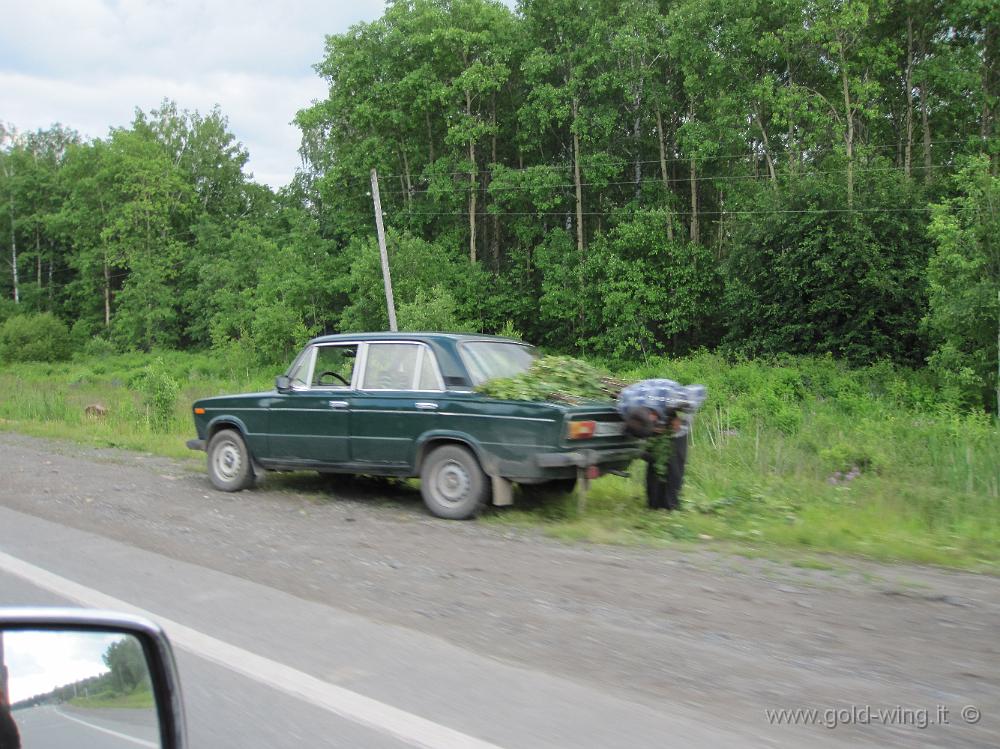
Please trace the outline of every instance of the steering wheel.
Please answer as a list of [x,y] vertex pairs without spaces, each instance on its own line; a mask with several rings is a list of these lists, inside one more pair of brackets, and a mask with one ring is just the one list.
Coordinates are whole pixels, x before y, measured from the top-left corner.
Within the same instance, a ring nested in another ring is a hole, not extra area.
[[336,372],[328,370],[323,372],[318,376],[317,381],[318,384],[324,384],[323,380],[327,375],[334,377],[346,386],[350,387],[350,383],[346,379]]

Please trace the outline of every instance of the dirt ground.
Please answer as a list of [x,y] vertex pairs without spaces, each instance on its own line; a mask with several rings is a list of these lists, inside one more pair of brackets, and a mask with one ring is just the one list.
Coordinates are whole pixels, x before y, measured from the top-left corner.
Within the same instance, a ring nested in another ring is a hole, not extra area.
[[[476,652],[592,684],[652,706],[667,698],[729,723],[764,723],[767,709],[812,708],[822,711],[850,711],[903,708],[910,717],[837,728],[860,742],[881,745],[1000,746],[1000,581],[990,576],[832,558],[833,570],[803,569],[789,563],[700,548],[644,549],[568,544],[482,522],[448,522],[429,517],[412,489],[371,481],[300,476],[265,480],[258,490],[231,495],[214,491],[200,465],[114,450],[100,450],[0,433],[0,505],[248,579],[295,595],[438,636]],[[923,709],[932,724],[941,714],[946,707],[948,724],[923,729],[882,723],[919,722]],[[972,726],[961,712],[970,705],[981,713]]]

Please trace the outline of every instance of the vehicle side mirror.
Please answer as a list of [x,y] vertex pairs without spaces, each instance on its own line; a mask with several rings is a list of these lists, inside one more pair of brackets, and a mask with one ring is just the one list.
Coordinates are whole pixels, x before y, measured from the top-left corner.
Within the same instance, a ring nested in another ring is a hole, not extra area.
[[281,393],[291,390],[291,381],[289,377],[285,375],[280,375],[276,377],[275,384],[276,390]]
[[115,748],[127,743],[163,749],[184,749],[186,742],[183,709],[175,663],[169,642],[159,626],[138,617],[75,609],[0,609],[0,748],[17,749],[39,746]]

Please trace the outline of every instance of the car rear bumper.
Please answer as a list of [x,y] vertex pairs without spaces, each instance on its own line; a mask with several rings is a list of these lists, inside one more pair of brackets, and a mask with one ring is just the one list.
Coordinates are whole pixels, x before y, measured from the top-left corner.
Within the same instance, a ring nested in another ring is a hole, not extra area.
[[202,451],[206,451],[206,444],[205,440],[195,439],[186,441],[186,445],[188,449]]
[[586,468],[590,466],[612,463],[616,464],[627,463],[641,456],[642,452],[641,448],[621,448],[617,449],[605,450],[584,449],[567,452],[537,454],[536,459],[537,465],[542,468],[564,468],[569,467]]

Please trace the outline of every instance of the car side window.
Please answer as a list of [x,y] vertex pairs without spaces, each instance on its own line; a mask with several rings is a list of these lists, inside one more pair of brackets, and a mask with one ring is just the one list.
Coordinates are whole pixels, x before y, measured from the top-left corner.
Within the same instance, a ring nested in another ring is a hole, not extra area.
[[287,374],[291,382],[292,387],[296,389],[303,389],[308,387],[308,382],[310,366],[313,357],[314,347],[308,347],[303,350],[290,367]]
[[435,363],[435,357],[432,351],[426,347],[422,347],[421,353],[420,374],[417,389],[421,391],[441,391],[443,387],[437,371]]
[[369,343],[362,388],[368,390],[412,390],[414,386],[418,355],[420,348],[419,344],[405,343]]
[[330,345],[317,347],[316,359],[310,387],[324,389],[346,389],[351,387],[354,368],[357,359],[358,345]]

